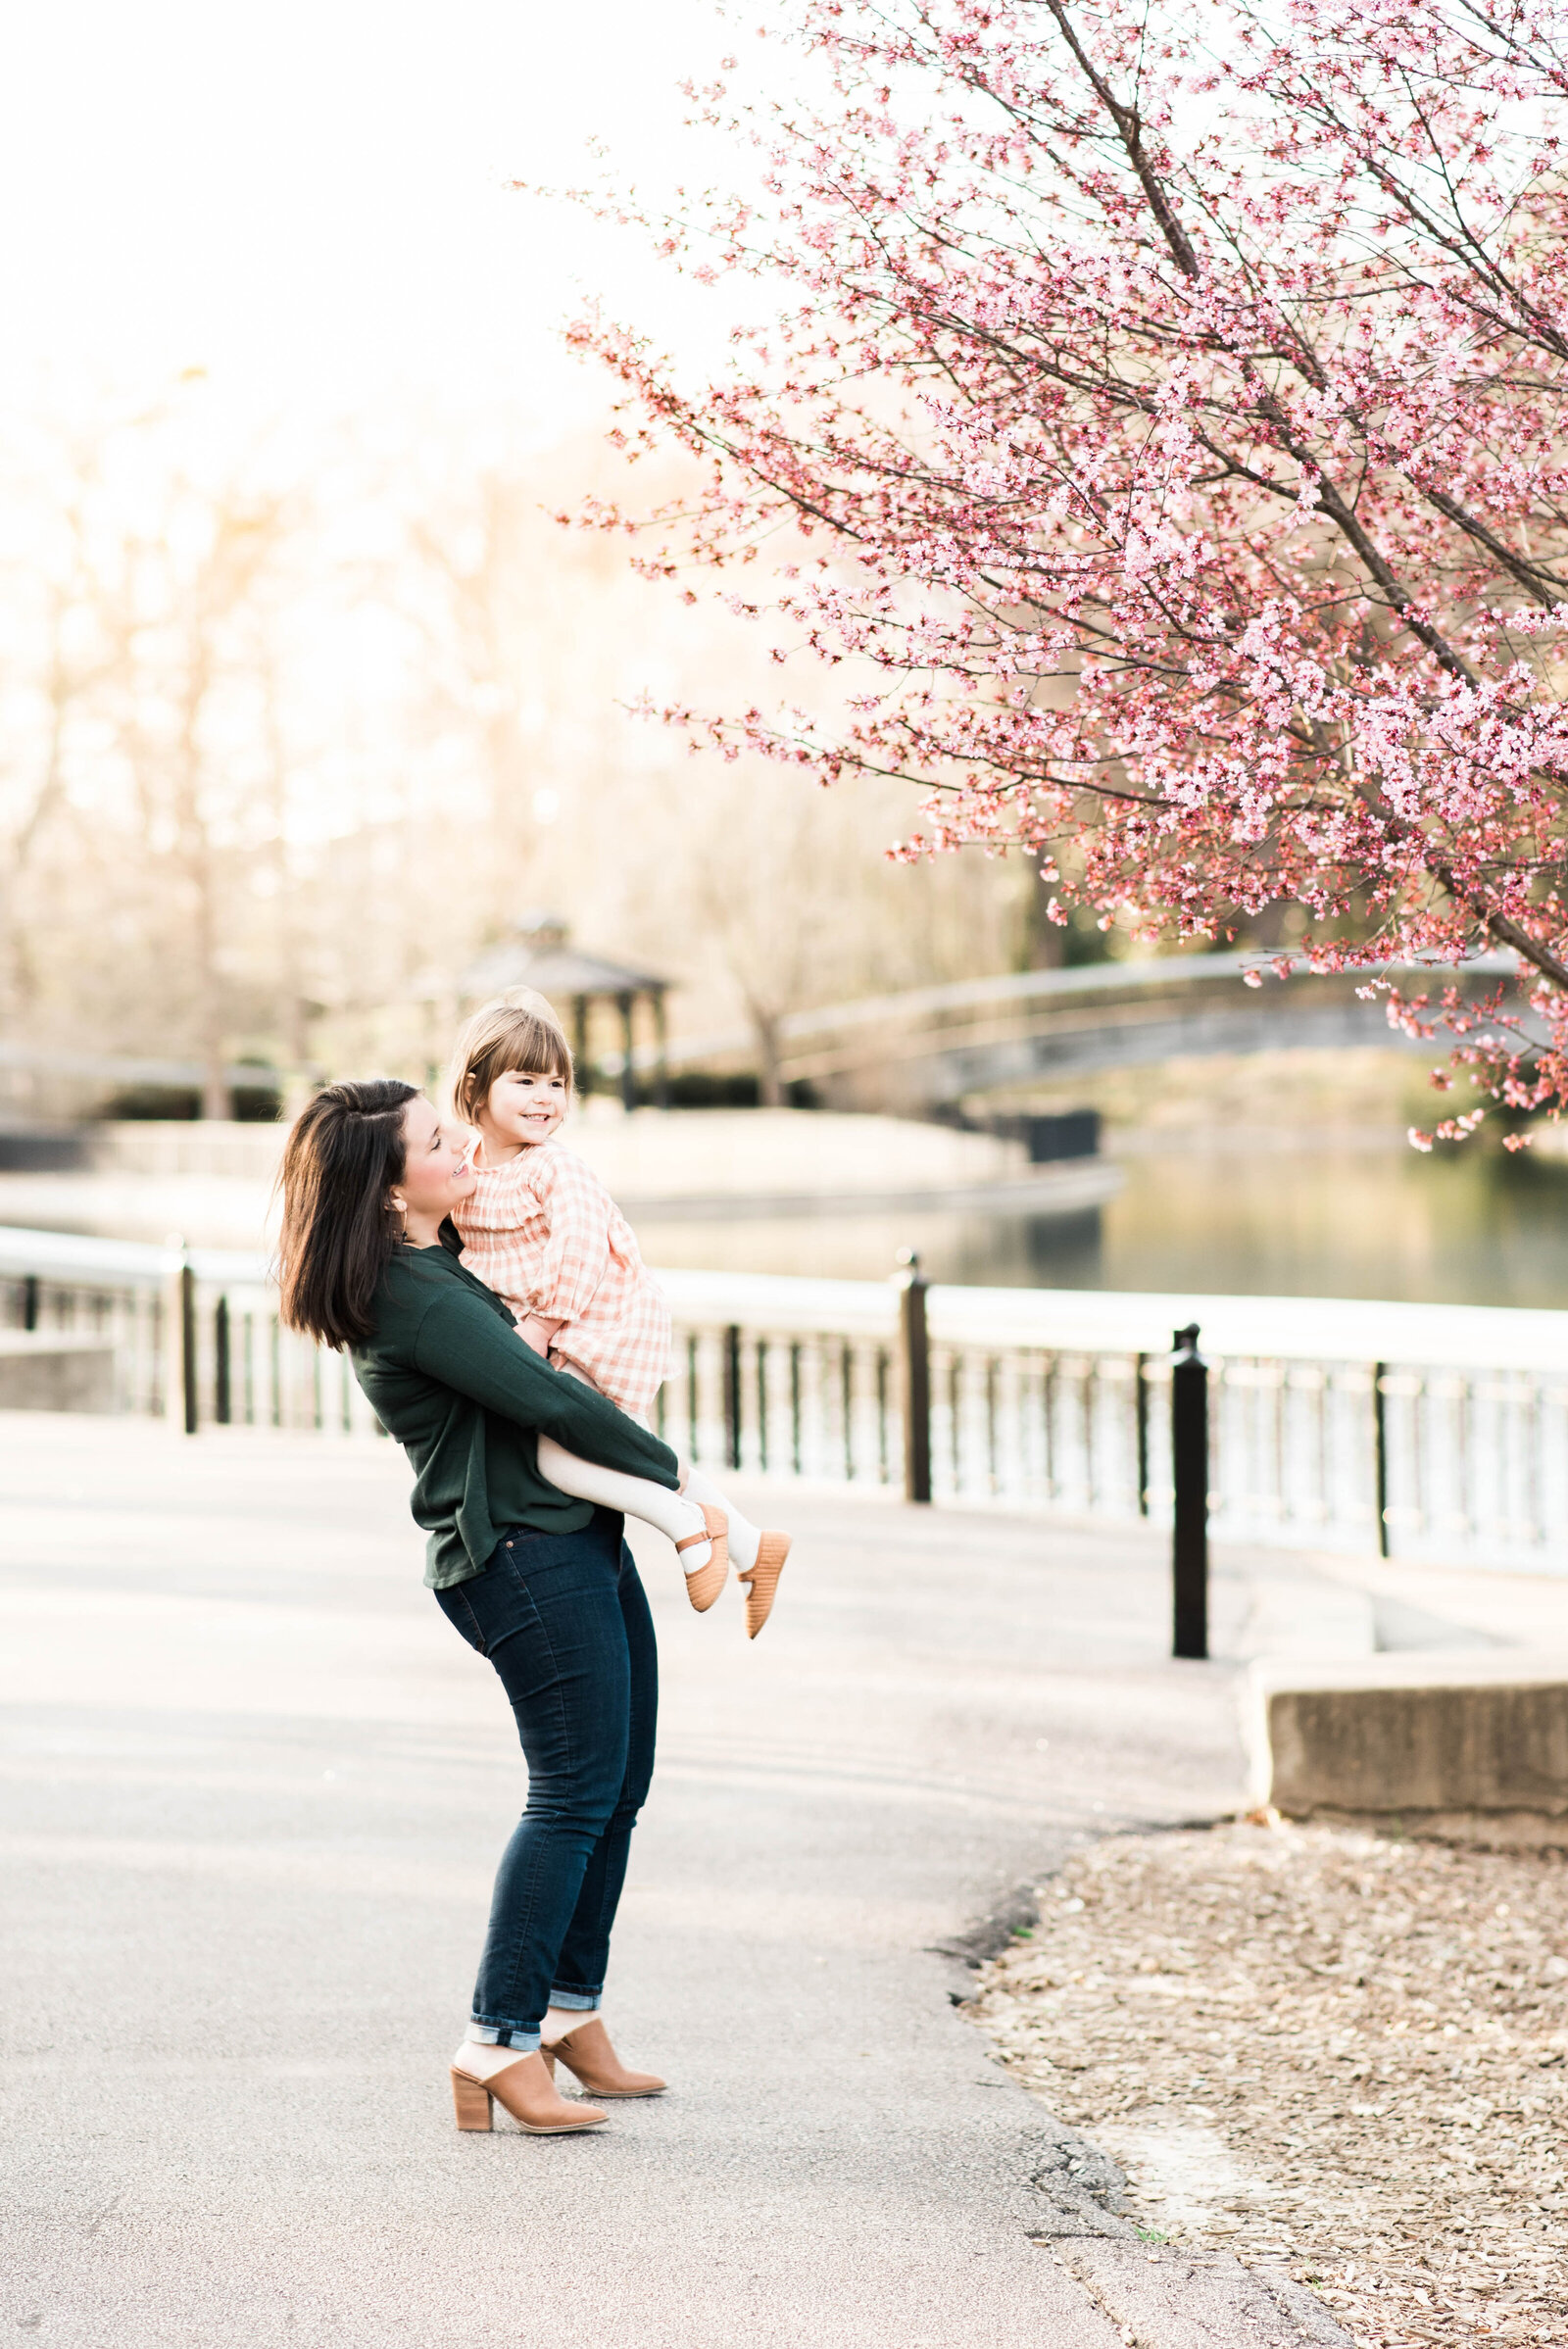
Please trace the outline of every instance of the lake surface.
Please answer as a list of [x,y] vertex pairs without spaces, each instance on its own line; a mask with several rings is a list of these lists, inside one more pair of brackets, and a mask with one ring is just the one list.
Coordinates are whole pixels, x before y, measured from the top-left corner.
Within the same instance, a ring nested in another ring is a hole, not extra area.
[[900,1248],[914,1247],[933,1280],[995,1285],[1364,1297],[1500,1305],[1568,1307],[1568,1165],[1462,1148],[1429,1155],[1380,1142],[1371,1148],[1149,1150],[1122,1160],[1126,1187],[1101,1213],[1061,1221],[967,1214],[646,1224],[638,1236],[653,1264],[876,1279],[892,1273]]
[[[966,1284],[1353,1297],[1568,1308],[1568,1163],[1459,1146],[1423,1157],[1394,1134],[1377,1130],[1333,1148],[1310,1147],[1278,1130],[1256,1129],[1209,1149],[1144,1131],[1133,1153],[1116,1158],[1125,1186],[1102,1211],[1067,1218],[892,1212],[678,1221],[632,1216],[651,1264],[875,1280],[891,1275],[901,1249],[914,1247],[930,1279]],[[198,1176],[0,1176],[0,1222],[159,1241],[178,1230],[197,1246],[262,1248],[271,1194],[266,1184]]]

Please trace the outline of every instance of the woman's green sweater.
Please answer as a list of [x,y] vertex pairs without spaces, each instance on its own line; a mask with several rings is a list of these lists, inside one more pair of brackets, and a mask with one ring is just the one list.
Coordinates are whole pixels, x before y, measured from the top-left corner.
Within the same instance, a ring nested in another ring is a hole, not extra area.
[[351,1352],[355,1375],[382,1423],[405,1449],[416,1474],[411,1504],[416,1521],[429,1532],[425,1583],[438,1590],[470,1579],[484,1569],[506,1530],[515,1525],[564,1534],[588,1524],[592,1505],[560,1493],[538,1474],[536,1435],[546,1433],[583,1459],[677,1489],[676,1457],[666,1445],[583,1382],[554,1370],[517,1336],[505,1303],[460,1265],[458,1234],[447,1224],[439,1248],[402,1249],[389,1265],[375,1297],[375,1333]]

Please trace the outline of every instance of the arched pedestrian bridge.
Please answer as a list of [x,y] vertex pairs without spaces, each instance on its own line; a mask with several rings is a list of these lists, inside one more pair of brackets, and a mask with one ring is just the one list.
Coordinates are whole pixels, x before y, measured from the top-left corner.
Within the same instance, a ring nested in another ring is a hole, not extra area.
[[[1314,1049],[1434,1051],[1389,1026],[1383,1001],[1359,997],[1369,973],[1274,975],[1264,954],[1246,951],[1027,972],[908,991],[788,1015],[780,1024],[784,1080],[808,1080],[830,1106],[919,1115],[978,1094],[1176,1058]],[[753,1039],[738,1033],[677,1042],[670,1050],[671,1066],[692,1068],[743,1063],[756,1052]],[[1478,993],[1516,968],[1511,954],[1490,954],[1464,965],[1463,983]],[[1390,971],[1407,985],[1418,975],[1434,993],[1452,980],[1452,970],[1435,967],[1429,972]]]

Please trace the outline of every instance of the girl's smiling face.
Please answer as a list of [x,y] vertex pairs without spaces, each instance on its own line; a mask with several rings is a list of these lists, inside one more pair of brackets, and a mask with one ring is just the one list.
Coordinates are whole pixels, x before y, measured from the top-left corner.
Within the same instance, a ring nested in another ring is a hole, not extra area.
[[498,1076],[475,1118],[487,1160],[502,1161],[515,1156],[519,1150],[545,1143],[562,1125],[569,1100],[569,1082],[564,1075],[543,1071],[513,1070]]

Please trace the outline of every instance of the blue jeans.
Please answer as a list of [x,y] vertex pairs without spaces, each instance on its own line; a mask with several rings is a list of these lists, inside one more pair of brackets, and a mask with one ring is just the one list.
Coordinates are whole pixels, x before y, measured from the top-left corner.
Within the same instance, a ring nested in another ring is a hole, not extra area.
[[546,2006],[591,2011],[600,2005],[612,1925],[625,1874],[631,1831],[651,1782],[657,1726],[657,1653],[650,1610],[616,1514],[598,1507],[588,1528],[565,1536],[514,1528],[479,1576],[436,1592],[447,1618],[496,1668],[514,1709],[528,1769],[527,1805],[501,1860],[475,1992],[471,2036],[527,2052],[536,2048]]

